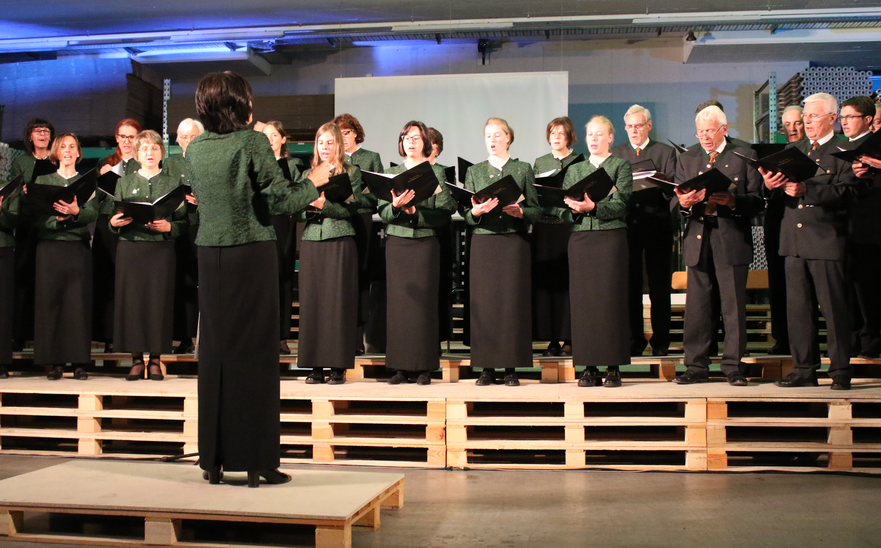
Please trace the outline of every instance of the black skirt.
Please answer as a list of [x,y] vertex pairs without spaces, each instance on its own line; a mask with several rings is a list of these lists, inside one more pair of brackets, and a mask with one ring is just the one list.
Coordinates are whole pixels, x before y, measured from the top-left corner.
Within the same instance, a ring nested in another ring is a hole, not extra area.
[[118,234],[110,230],[109,225],[110,215],[100,214],[96,221],[92,247],[92,257],[93,279],[92,291],[93,305],[93,340],[112,343],[113,339],[115,284],[116,277],[115,272],[118,241]]
[[476,234],[472,237],[470,259],[470,276],[471,358],[472,366],[479,368],[511,368],[532,366],[530,245],[524,234],[482,235]]
[[114,322],[114,349],[118,352],[148,352],[153,354],[170,353],[172,348],[172,338],[175,272],[175,245],[173,240],[152,242],[137,242],[120,240],[117,249]]
[[198,318],[198,274],[197,247],[194,242],[198,231],[198,225],[190,225],[188,230],[175,240],[176,268],[174,325],[173,338],[180,341],[195,338],[196,334]]
[[533,225],[533,261],[532,268],[533,296],[533,334],[535,340],[558,342],[571,339],[569,288],[568,242],[572,227],[567,224],[552,224],[539,222]]
[[611,365],[616,366],[630,363],[628,300],[628,249],[625,229],[573,232],[569,240],[570,284],[573,364],[590,366]]
[[437,267],[440,260],[440,242],[434,237],[413,239],[389,236],[386,245],[387,273],[387,341],[386,364],[389,368],[408,371],[431,371],[439,368],[438,341],[438,289],[440,273]]
[[354,237],[342,237],[324,241],[302,241],[299,276],[300,315],[297,366],[304,368],[333,368],[354,369],[358,303],[358,258]]
[[293,293],[293,283],[295,266],[296,244],[296,223],[291,216],[273,215],[270,219],[276,234],[276,244],[279,266],[279,291],[280,327],[279,340],[290,339],[292,313]]
[[36,251],[36,281],[34,343],[34,363],[38,365],[83,364],[91,362],[92,278],[92,259],[88,242],[82,241],[69,241],[39,240]]
[[13,320],[14,302],[14,276],[15,254],[14,247],[0,247],[0,365],[11,365],[12,359]]
[[274,240],[229,247],[202,247],[198,249],[199,271],[199,299],[201,311],[198,377],[200,466],[204,469],[220,465],[226,470],[235,471],[275,469],[280,465],[280,379],[278,349],[278,317],[277,256]]

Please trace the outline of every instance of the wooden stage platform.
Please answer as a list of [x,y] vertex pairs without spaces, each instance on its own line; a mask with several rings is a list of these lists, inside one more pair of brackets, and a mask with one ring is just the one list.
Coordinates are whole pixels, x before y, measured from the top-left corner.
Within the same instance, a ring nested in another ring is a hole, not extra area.
[[[599,468],[633,470],[717,471],[787,470],[881,473],[881,379],[855,379],[853,391],[832,392],[827,379],[817,388],[784,389],[754,378],[748,387],[730,387],[722,378],[702,385],[682,386],[657,380],[626,378],[622,388],[580,388],[574,383],[525,382],[519,387],[492,386],[478,387],[469,382],[390,386],[381,382],[349,382],[341,386],[307,385],[301,380],[283,380],[281,386],[282,463],[339,464],[409,467],[568,469]],[[161,382],[127,382],[118,377],[94,376],[86,381],[18,376],[0,381],[0,453],[143,459],[197,452],[198,406],[195,378],[171,378]]]
[[[249,490],[244,473],[233,486],[233,474],[228,474],[221,485],[210,485],[202,479],[201,470],[191,465],[133,462],[81,460],[53,466],[0,481],[0,538],[26,542],[67,543],[94,546],[163,546],[192,547],[235,546],[229,542],[195,542],[182,532],[189,522],[211,522],[220,528],[226,523],[305,525],[315,527],[315,543],[318,548],[352,548],[352,526],[380,528],[380,508],[398,509],[403,506],[404,475],[400,474],[313,470],[290,470],[292,482]],[[72,515],[81,518],[85,516],[119,516],[143,519],[138,538],[98,535],[83,526],[75,533],[31,530],[25,520],[25,512]]]

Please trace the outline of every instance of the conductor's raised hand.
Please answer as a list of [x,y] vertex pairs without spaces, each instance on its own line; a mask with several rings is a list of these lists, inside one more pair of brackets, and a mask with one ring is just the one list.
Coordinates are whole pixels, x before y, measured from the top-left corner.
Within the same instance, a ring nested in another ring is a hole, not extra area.
[[321,210],[324,206],[326,202],[325,195],[323,192],[321,192],[319,198],[312,202],[310,205],[315,208]]
[[760,167],[759,166],[759,171],[763,178],[765,186],[769,189],[773,190],[774,189],[779,188],[791,182],[780,172],[773,172]]
[[110,220],[110,225],[115,228],[117,228],[128,225],[132,222],[132,217],[124,217],[124,212],[118,212],[112,216]]
[[690,208],[699,203],[703,202],[706,196],[706,189],[697,190],[693,190],[686,192],[681,191],[678,187],[675,191],[679,199],[680,206],[684,208]]
[[584,200],[580,201],[569,197],[568,196],[564,197],[564,201],[569,208],[575,213],[588,213],[596,208],[596,204],[590,198],[586,192],[584,195]]
[[473,196],[471,199],[473,207],[471,211],[472,217],[478,217],[482,215],[491,211],[496,208],[499,202],[498,198],[493,198],[480,203],[477,202]]
[[309,178],[316,187],[320,187],[327,184],[330,174],[333,169],[333,165],[328,162],[323,162],[311,170]]

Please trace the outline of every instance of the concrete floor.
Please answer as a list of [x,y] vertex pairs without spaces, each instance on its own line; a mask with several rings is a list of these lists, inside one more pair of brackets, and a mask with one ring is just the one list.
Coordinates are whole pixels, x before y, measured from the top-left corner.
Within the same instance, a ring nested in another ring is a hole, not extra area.
[[[605,547],[794,547],[881,547],[881,476],[755,473],[735,474],[705,473],[650,473],[595,471],[460,471],[362,468],[366,471],[392,470],[406,474],[405,505],[401,511],[382,511],[382,526],[376,532],[354,531],[353,548],[518,547],[564,548]],[[268,531],[247,529],[227,532],[224,540],[253,544],[291,542],[307,546],[315,544],[310,531]],[[0,456],[0,480],[65,461],[57,458]],[[29,518],[37,526],[78,528],[83,525],[37,516]],[[0,540],[0,548],[32,546],[67,548],[67,544],[35,544]],[[88,527],[119,527],[99,522]]]

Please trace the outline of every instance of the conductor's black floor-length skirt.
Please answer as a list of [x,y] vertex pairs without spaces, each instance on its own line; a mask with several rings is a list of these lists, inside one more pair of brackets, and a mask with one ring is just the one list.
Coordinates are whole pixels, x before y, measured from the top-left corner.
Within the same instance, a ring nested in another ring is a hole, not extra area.
[[573,364],[577,366],[616,366],[630,363],[628,299],[628,247],[625,229],[572,232],[569,242],[571,316]]
[[202,247],[198,249],[199,271],[199,301],[201,309],[198,380],[200,465],[204,470],[219,465],[229,471],[253,471],[278,468],[280,461],[280,381],[278,346],[278,271],[276,246],[274,240],[227,247]]
[[440,247],[439,238],[431,237],[412,239],[389,235],[386,246],[387,276],[387,342],[386,363],[389,368],[407,371],[431,371],[439,368],[438,323],[438,298]]
[[85,241],[71,241],[39,240],[36,249],[36,257],[34,351],[34,363],[38,365],[86,364],[91,361],[92,289],[92,259],[89,243]]
[[530,246],[525,234],[509,234],[487,235],[475,234],[472,238],[470,258],[471,352],[472,365],[476,368],[512,368],[532,366],[531,283]]

